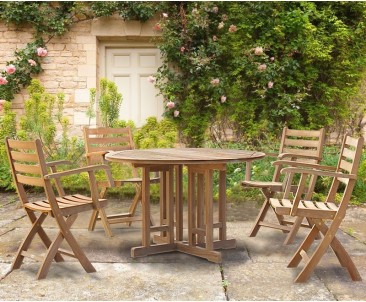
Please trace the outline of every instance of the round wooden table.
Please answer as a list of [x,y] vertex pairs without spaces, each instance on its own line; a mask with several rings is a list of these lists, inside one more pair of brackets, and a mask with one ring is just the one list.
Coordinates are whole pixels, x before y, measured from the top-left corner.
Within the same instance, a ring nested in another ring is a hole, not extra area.
[[[138,257],[165,252],[178,251],[201,257],[216,263],[221,263],[221,253],[214,250],[219,249],[236,248],[236,239],[227,239],[226,230],[226,163],[243,162],[249,162],[266,156],[262,152],[228,149],[202,148],[169,148],[167,149],[142,149],[111,152],[106,155],[107,161],[126,162],[142,169],[142,246],[131,248],[131,257]],[[160,225],[150,225],[150,172],[156,172],[160,172]],[[183,184],[182,171],[183,164],[188,167],[188,239],[183,240],[183,214],[182,191]],[[213,200],[213,171],[219,171],[218,219],[214,221]],[[160,235],[154,236],[154,243],[151,243],[150,232],[160,232]],[[218,239],[214,240],[214,229],[218,229]],[[175,219],[174,216],[174,199],[175,201]]]

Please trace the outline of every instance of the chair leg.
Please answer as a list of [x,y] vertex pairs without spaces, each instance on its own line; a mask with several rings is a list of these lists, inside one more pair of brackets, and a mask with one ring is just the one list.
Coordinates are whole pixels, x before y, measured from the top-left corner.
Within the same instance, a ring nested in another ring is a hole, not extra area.
[[47,215],[43,213],[35,220],[31,229],[24,240],[23,241],[19,248],[15,258],[14,259],[11,267],[11,271],[15,269],[19,269],[23,261],[24,257],[22,254],[23,251],[27,251],[31,243],[35,236],[42,227],[41,226],[41,225],[47,216]]
[[[128,211],[131,217],[135,216],[136,211],[138,203],[141,202],[142,193],[141,189],[141,185],[136,185],[136,192],[133,201],[130,206]],[[131,226],[132,222],[131,220],[129,223],[128,221],[128,226]]]
[[[37,277],[38,280],[46,278],[47,275],[50,267],[52,263],[52,260],[57,252],[58,252],[60,246],[64,238],[60,230],[59,232],[55,239],[49,247],[46,255],[44,259],[38,272]],[[66,221],[66,224],[68,228],[70,228],[72,224],[73,224],[77,217],[77,215],[72,215],[74,216],[70,216]]]
[[109,237],[113,237],[113,235],[110,224],[108,220],[108,218],[105,212],[104,208],[101,208],[98,210],[101,221],[106,234]]
[[298,232],[298,231],[301,226],[303,219],[303,217],[296,217],[294,224],[292,225],[291,229],[286,238],[284,242],[284,245],[287,245],[292,243],[295,237]]
[[[337,238],[338,237],[334,237],[331,243],[331,247],[338,259],[341,265],[347,269],[349,273],[352,280],[355,281],[361,281],[362,279],[354,263],[342,244],[341,243]],[[323,222],[320,227],[319,227],[321,231],[324,235],[328,232],[328,228]]]
[[[326,232],[322,240],[312,255],[307,261],[303,269],[298,275],[295,280],[296,283],[305,282],[307,281],[316,266],[319,262],[321,258],[331,244],[340,225],[340,220],[334,219],[330,227]],[[314,225],[318,230],[322,229],[324,223],[320,220],[316,220]],[[336,246],[337,252],[339,252],[339,246]],[[315,240],[315,235],[314,238]]]
[[249,237],[255,237],[261,226],[260,224],[264,219],[270,207],[269,199],[273,196],[273,193],[266,189],[262,189],[262,194],[265,196],[265,200],[259,213],[257,216],[255,223],[249,235]]
[[96,272],[95,268],[94,267],[86,256],[82,249],[80,247],[75,238],[70,231],[69,226],[68,228],[69,223],[71,227],[72,222],[76,219],[77,215],[71,215],[64,221],[65,220],[58,221],[62,234],[64,238],[68,243],[74,254],[75,258],[77,258],[87,273]]
[[313,226],[310,232],[299,247],[298,249],[289,263],[287,267],[291,268],[292,267],[297,267],[300,262],[302,258],[301,254],[299,254],[303,251],[307,252],[310,247],[315,239],[319,232],[319,231],[316,225],[313,225]]

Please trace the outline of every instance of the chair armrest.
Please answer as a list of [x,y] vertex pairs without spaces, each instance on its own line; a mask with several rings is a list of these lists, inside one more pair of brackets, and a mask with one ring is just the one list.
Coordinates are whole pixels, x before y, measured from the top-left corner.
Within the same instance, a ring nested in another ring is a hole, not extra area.
[[278,153],[268,152],[264,152],[265,154],[265,156],[270,157],[278,157],[279,154]]
[[89,166],[73,169],[65,171],[58,172],[50,174],[45,175],[44,178],[47,179],[55,179],[66,176],[74,174],[78,174],[83,172],[87,172],[99,170],[103,169],[106,170],[110,170],[110,167],[107,165],[92,165],[90,166]]
[[85,154],[86,157],[93,156],[103,156],[108,153],[113,151],[108,151],[104,150],[106,151],[101,151],[89,152]]
[[299,159],[297,158],[305,159],[309,159],[320,160],[322,159],[317,156],[307,155],[303,154],[287,153],[282,153],[278,155],[278,159],[293,158]]
[[275,161],[271,164],[276,165],[288,165],[293,167],[297,167],[312,168],[320,170],[335,171],[336,169],[336,167],[332,166],[318,165],[320,164],[311,163],[299,162],[295,161],[277,160],[279,161]]
[[46,162],[46,166],[49,167],[51,167],[59,165],[70,165],[72,164],[71,161],[65,160],[58,160],[56,161]]
[[305,169],[293,167],[286,167],[281,170],[281,173],[294,173],[309,174],[321,176],[337,177],[340,178],[357,179],[357,175],[353,174],[346,174],[339,172],[325,171],[313,169]]

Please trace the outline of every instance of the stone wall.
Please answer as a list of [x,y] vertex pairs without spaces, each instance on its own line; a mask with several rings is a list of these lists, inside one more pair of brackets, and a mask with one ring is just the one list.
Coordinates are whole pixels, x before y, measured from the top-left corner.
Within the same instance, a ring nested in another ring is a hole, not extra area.
[[[44,72],[35,77],[41,81],[49,93],[63,92],[65,96],[65,109],[64,113],[69,119],[72,126],[71,135],[80,135],[82,127],[89,123],[85,113],[89,103],[89,88],[96,88],[100,77],[99,41],[130,42],[143,41],[150,42],[153,35],[154,20],[144,23],[136,21],[124,21],[117,17],[102,18],[78,22],[63,37],[54,37],[47,43],[48,55],[42,59]],[[32,41],[32,28],[20,28],[0,22],[0,69],[4,68],[7,61],[14,59],[14,51],[25,47],[27,43]],[[12,106],[18,117],[22,114],[24,102],[28,96],[25,88],[12,100]],[[92,124],[96,123],[95,119]]]

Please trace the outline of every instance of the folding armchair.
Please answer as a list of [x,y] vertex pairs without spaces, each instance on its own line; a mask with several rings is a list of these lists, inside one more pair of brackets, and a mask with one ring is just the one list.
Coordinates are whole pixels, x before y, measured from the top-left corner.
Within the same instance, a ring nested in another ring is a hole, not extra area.
[[[279,154],[268,153],[267,156],[276,157],[279,161],[275,166],[275,170],[273,176],[272,181],[254,181],[249,179],[250,169],[247,165],[246,179],[240,183],[245,188],[255,188],[260,189],[265,198],[264,202],[256,219],[253,227],[249,235],[251,237],[255,237],[260,227],[267,227],[281,230],[288,234],[283,244],[288,244],[293,241],[295,234],[292,230],[292,225],[297,224],[304,226],[310,226],[307,224],[302,224],[302,219],[292,220],[285,219],[283,215],[275,213],[278,223],[270,223],[264,221],[270,207],[269,199],[274,196],[276,192],[284,192],[287,181],[291,182],[291,174],[287,175],[282,181],[280,178],[281,174],[280,172],[282,167],[281,162],[282,160],[311,163],[319,163],[322,158],[323,147],[325,134],[324,129],[314,130],[295,130],[284,127],[279,150]],[[308,196],[310,198],[316,182],[316,176],[313,176],[307,188]],[[296,187],[290,187],[292,192],[296,191]]]
[[[105,159],[105,154],[111,151],[134,150],[134,145],[131,132],[130,127],[118,128],[99,127],[95,128],[84,127],[84,137],[86,152],[86,158],[89,165],[94,163],[109,164]],[[119,214],[109,215],[107,217],[107,224],[126,223],[130,225],[134,221],[142,221],[142,216],[136,216],[136,211],[138,203],[141,202],[142,196],[141,186],[142,182],[142,178],[138,176],[137,168],[131,167],[133,177],[120,180],[115,180],[112,175],[111,170],[105,170],[107,181],[97,181],[97,185],[100,190],[100,197],[105,198],[108,187],[119,187],[125,184],[134,184],[136,189],[136,193],[130,206],[128,212]],[[98,212],[94,212],[91,218],[89,226],[89,230],[94,230],[97,220],[101,220],[98,216]],[[155,177],[151,177],[150,182],[153,183],[158,183],[160,180],[156,174]],[[108,231],[108,237],[114,236],[113,235],[109,226]]]
[[[95,180],[94,172],[99,169],[109,169],[109,167],[104,165],[86,167],[59,172],[54,172],[48,173],[49,167],[55,168],[56,165],[63,162],[58,162],[46,163],[40,140],[30,141],[21,141],[11,140],[6,138],[6,146],[15,186],[24,209],[33,226],[20,246],[11,267],[11,270],[18,269],[21,267],[24,257],[29,257],[41,261],[41,266],[37,275],[37,279],[41,279],[45,278],[49,270],[52,261],[60,262],[64,261],[63,255],[70,256],[76,258],[88,273],[95,272],[95,269],[86,256],[80,247],[76,239],[71,232],[71,226],[76,219],[78,214],[82,212],[96,210],[104,217],[103,221],[106,221],[105,214],[103,209],[106,205],[106,199],[98,199],[98,192]],[[61,185],[60,178],[68,175],[75,174],[87,171],[89,175],[91,197],[85,196],[80,194],[66,195],[63,193],[56,196],[53,189],[52,181],[56,179],[58,192],[63,192]],[[30,201],[27,197],[25,186],[31,186],[44,187],[46,198],[38,201]],[[48,236],[42,226],[42,224],[47,217],[52,217],[55,221],[59,229],[58,234],[52,242]],[[38,234],[47,250],[45,256],[43,256],[32,253],[28,250],[34,238]],[[65,238],[70,247],[71,251],[59,248]]]
[[[281,199],[270,198],[270,204],[278,215],[289,215],[308,219],[312,225],[312,229],[300,246],[289,263],[288,267],[297,267],[302,259],[306,263],[296,278],[294,282],[306,282],[330,245],[341,265],[347,269],[353,281],[360,281],[361,278],[355,265],[343,246],[336,236],[337,231],[345,215],[356,181],[364,140],[362,137],[357,139],[346,135],[343,142],[340,152],[340,157],[336,169],[330,167],[310,164],[305,167],[287,167],[282,170],[283,173],[300,173],[301,176],[296,194],[292,202],[286,198]],[[307,198],[303,199],[305,183],[307,178],[314,175],[331,177],[333,180],[331,185],[325,202],[314,201]],[[312,255],[308,256],[308,252],[316,237],[320,233],[323,237],[313,251]],[[335,202],[336,195],[343,191],[343,194],[339,203]]]

